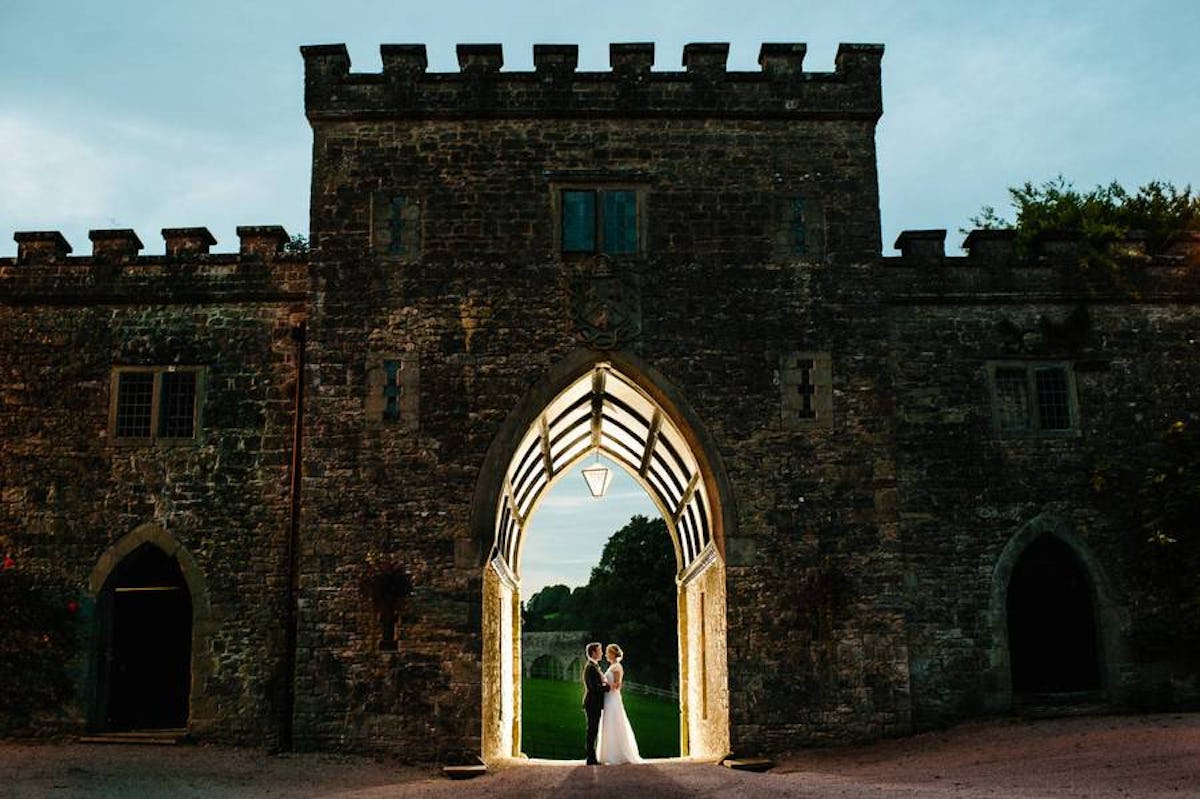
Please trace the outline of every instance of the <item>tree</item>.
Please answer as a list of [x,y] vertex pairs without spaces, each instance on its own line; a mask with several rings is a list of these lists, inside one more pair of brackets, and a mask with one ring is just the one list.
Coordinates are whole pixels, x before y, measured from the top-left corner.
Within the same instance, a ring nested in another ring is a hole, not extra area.
[[606,542],[599,565],[593,569],[586,591],[580,598],[587,604],[582,610],[594,636],[606,643],[617,642],[630,658],[630,680],[668,687],[676,675],[678,662],[676,564],[674,550],[664,520],[635,515]]
[[1131,193],[1116,181],[1081,192],[1061,175],[1039,185],[1028,182],[1008,190],[1016,215],[1013,221],[1001,217],[993,206],[984,206],[979,214],[970,220],[973,226],[984,229],[1012,228],[1016,231],[1018,251],[1028,252],[1039,237],[1047,233],[1074,233],[1080,237],[1079,265],[1083,270],[1094,274],[1115,273],[1120,265],[1111,248],[1114,242],[1136,235],[1144,238],[1149,253],[1159,253],[1180,233],[1200,230],[1200,195],[1193,195],[1190,186],[1179,189],[1169,182],[1151,181]]
[[290,237],[283,245],[283,250],[285,253],[306,254],[310,253],[310,241],[304,234],[297,234]]
[[612,535],[605,546],[599,563],[592,571],[587,585],[571,589],[564,585],[547,586],[532,596],[523,606],[523,629],[527,631],[584,630],[593,639],[606,643],[618,643],[631,657],[631,679],[635,682],[670,687],[677,674],[678,659],[676,565],[674,550],[664,519],[634,515],[626,525]]
[[582,623],[575,614],[571,612],[570,604],[572,595],[571,589],[567,585],[558,584],[547,586],[535,594],[524,604],[523,613],[524,630],[533,631],[542,631],[572,629],[579,629]]

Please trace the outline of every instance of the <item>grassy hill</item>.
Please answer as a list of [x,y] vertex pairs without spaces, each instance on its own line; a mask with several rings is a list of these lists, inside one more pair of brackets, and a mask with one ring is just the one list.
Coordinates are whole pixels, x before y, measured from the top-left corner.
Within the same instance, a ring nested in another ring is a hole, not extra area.
[[[581,707],[583,689],[581,683],[530,678],[522,681],[522,750],[531,757],[558,759],[583,759],[585,752],[586,719]],[[633,694],[623,694],[623,700],[643,758],[676,757],[680,754],[678,704],[673,701]]]

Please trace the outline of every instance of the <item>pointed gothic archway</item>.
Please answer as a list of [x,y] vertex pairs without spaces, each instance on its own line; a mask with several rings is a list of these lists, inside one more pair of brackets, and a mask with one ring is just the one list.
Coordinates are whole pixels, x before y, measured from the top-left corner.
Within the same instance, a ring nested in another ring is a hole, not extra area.
[[89,682],[89,728],[95,731],[191,727],[209,714],[196,689],[205,679],[204,659],[194,657],[207,646],[212,623],[207,589],[198,567],[184,548],[158,525],[145,523],[113,544],[99,559],[89,578],[89,592],[96,602],[92,672]]
[[729,751],[729,723],[723,542],[731,517],[728,489],[714,452],[693,417],[661,378],[629,356],[600,359],[584,353],[561,367],[522,401],[492,445],[476,493],[472,527],[487,554],[483,578],[482,748],[485,759],[517,757],[521,750],[520,556],[526,527],[548,489],[581,460],[599,450],[642,485],[665,519],[675,549],[677,566],[681,754],[697,758],[718,757]]
[[[1029,521],[1011,538],[998,559],[993,575],[989,616],[992,630],[991,666],[987,702],[992,711],[1006,711],[1012,708],[1014,693],[1057,693],[1098,689],[1112,701],[1119,701],[1119,671],[1126,657],[1122,633],[1124,612],[1114,602],[1104,570],[1088,546],[1082,542],[1064,518],[1044,513]],[[1062,649],[1058,659],[1042,657]]]

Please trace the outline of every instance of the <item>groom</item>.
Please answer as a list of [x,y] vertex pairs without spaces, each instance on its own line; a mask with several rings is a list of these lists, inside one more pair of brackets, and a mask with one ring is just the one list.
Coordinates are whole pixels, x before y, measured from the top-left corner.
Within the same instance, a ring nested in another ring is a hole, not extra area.
[[602,643],[594,642],[587,645],[586,650],[587,662],[583,670],[583,679],[585,687],[583,706],[587,720],[586,747],[586,765],[600,765],[596,755],[596,743],[603,706],[605,692],[609,690],[598,664],[602,651]]

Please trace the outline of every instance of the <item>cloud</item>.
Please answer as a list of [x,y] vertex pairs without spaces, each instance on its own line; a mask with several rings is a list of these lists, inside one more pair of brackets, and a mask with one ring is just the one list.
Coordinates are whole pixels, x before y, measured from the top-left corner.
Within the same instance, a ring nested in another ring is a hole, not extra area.
[[236,251],[236,225],[284,223],[292,233],[306,230],[308,150],[285,143],[255,150],[231,136],[198,133],[138,120],[116,120],[93,116],[76,123],[9,109],[0,112],[0,181],[6,190],[0,193],[0,218],[14,230],[61,230],[79,255],[90,252],[86,231],[95,228],[130,227],[139,233],[149,255],[163,252],[157,232],[164,227],[208,226],[221,242],[216,251]]
[[563,492],[553,491],[539,504],[539,510],[559,511],[566,510],[577,510],[581,508],[596,508],[600,502],[627,504],[635,505],[644,503],[652,508],[653,506],[648,496],[639,487],[619,492],[609,491],[603,499],[599,501],[587,494],[570,494]]

